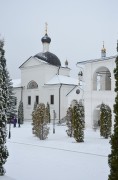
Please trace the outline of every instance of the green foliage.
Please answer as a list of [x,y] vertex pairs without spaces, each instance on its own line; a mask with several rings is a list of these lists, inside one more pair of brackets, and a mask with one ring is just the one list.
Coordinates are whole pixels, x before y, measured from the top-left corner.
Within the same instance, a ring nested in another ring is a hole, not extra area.
[[16,97],[14,95],[13,90],[13,86],[12,79],[10,79],[10,76],[8,70],[6,70],[6,84],[8,88],[8,94],[7,107],[7,111],[6,109],[7,114],[7,118],[8,122],[10,121],[12,117],[16,116],[16,111],[17,113],[16,109],[15,100],[16,102]]
[[[35,123],[33,118],[32,123],[32,127],[33,125],[32,129],[32,133],[35,134],[35,128],[34,130]],[[33,114],[34,110],[35,111],[37,107],[37,102],[35,100],[34,105],[34,106],[32,114]]]
[[110,168],[110,174],[108,178],[108,180],[118,180],[118,55],[115,62],[116,62],[116,68],[114,70],[114,74],[116,82],[115,83],[115,89],[116,95],[114,107],[115,118],[114,121],[114,131],[111,137],[110,143],[111,145],[111,153],[108,157],[108,161]]
[[84,140],[84,128],[85,124],[84,119],[84,108],[82,104],[80,104],[82,103],[78,104],[77,101],[73,107],[71,106],[68,108],[66,118],[67,122],[66,120],[66,124],[68,128],[66,131],[68,136],[71,137],[73,136],[77,142],[83,142]]
[[73,113],[73,108],[70,106],[67,111],[66,118],[66,124],[68,128],[66,131],[68,136],[71,137],[73,136],[73,125],[72,121],[73,115],[72,117]]
[[111,109],[108,107],[110,106],[108,106],[103,103],[102,102],[100,109],[100,135],[105,138],[106,138],[110,137],[111,133]]
[[32,114],[33,124],[33,133],[41,140],[43,140],[47,138],[49,133],[49,127],[47,127],[48,121],[48,117],[46,111],[45,105],[42,103],[40,103],[35,110],[35,112],[34,110]]
[[6,112],[7,108],[8,96],[8,89],[6,83],[6,61],[4,56],[5,52],[3,48],[4,44],[4,41],[0,40],[0,176],[4,175],[5,174],[5,170],[3,166],[5,163],[9,154],[7,148],[5,144],[6,142],[7,132],[6,128],[7,122]]
[[47,120],[48,118],[48,122],[49,124],[51,119],[50,116],[50,106],[48,102],[47,103],[46,110]]
[[23,102],[21,101],[19,102],[18,111],[18,120],[20,123],[21,124],[25,123],[24,122],[24,115]]
[[77,104],[77,105],[73,107],[73,135],[76,141],[79,142],[84,142],[84,122],[82,116],[81,109],[80,111],[81,108],[79,104]]

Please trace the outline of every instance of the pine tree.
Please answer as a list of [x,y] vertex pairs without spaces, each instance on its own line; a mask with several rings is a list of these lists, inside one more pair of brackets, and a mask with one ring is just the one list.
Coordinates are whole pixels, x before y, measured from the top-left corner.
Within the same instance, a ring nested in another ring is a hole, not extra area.
[[6,60],[4,56],[5,52],[3,48],[4,46],[4,41],[2,40],[0,40],[0,176],[4,175],[5,174],[5,170],[3,166],[5,163],[9,154],[7,148],[5,144],[6,142],[7,133],[6,129],[7,121],[6,113],[8,97],[8,90],[6,84]]
[[19,102],[18,111],[18,120],[20,123],[21,124],[25,123],[24,122],[24,115],[23,102],[21,101]]
[[108,106],[103,103],[102,102],[100,109],[100,135],[104,137],[105,138],[106,138],[110,137],[111,133],[111,111],[109,107],[110,106]]
[[32,113],[32,116],[34,124],[34,132],[37,137],[41,140],[43,140],[47,138],[49,133],[49,127],[47,125],[48,121],[48,117],[47,117],[45,105],[42,103],[41,103],[37,106],[36,110]]
[[[111,145],[111,153],[108,157],[108,161],[110,168],[110,174],[108,178],[108,180],[118,180],[118,56],[117,56],[115,61],[116,63],[116,68],[114,70],[114,74],[116,82],[115,83],[115,90],[116,94],[114,108],[115,117],[114,122],[114,131],[111,137],[110,143]],[[117,50],[118,52],[118,48],[117,46]]]
[[11,79],[8,71],[6,68],[6,84],[8,88],[8,94],[7,109],[7,119],[9,123],[12,117],[13,118],[15,115],[16,117],[16,111],[17,113],[16,108],[16,104],[15,106],[16,98],[14,95],[13,90],[13,86],[12,79]]
[[[33,118],[32,123],[32,127],[33,125],[32,129],[32,133],[35,134],[35,123]],[[32,116],[35,111],[37,107],[37,102],[35,100],[34,105],[34,106],[32,114]]]
[[111,136],[111,132],[112,122],[112,114],[111,110],[109,106],[107,106],[107,119],[108,117],[107,124],[107,128],[108,136],[110,137]]
[[76,141],[79,142],[84,142],[84,123],[81,111],[81,108],[79,104],[78,104],[74,106],[73,109],[73,135]]
[[71,137],[73,136],[73,122],[72,124],[73,116],[72,118],[73,110],[71,106],[67,109],[66,120],[66,124],[68,129],[66,131],[68,136]]
[[49,124],[50,122],[50,106],[48,102],[47,101],[46,111],[48,122]]

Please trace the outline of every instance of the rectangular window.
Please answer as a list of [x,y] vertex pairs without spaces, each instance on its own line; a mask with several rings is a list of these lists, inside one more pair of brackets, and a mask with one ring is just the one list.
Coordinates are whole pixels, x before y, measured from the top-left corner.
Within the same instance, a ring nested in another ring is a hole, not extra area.
[[31,96],[28,96],[28,105],[31,105]]
[[50,98],[50,104],[54,104],[54,95],[51,95]]
[[39,96],[36,96],[36,103],[39,104]]

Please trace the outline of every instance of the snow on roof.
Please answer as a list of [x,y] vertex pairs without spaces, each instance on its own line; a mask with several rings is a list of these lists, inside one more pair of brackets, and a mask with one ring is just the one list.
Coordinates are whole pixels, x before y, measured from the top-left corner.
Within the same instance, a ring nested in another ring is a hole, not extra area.
[[13,87],[21,87],[21,79],[14,79],[12,80],[13,84]]
[[52,79],[48,81],[45,85],[55,85],[59,84],[72,85],[78,85],[78,79],[72,78],[68,76],[60,75],[55,75]]
[[77,62],[77,66],[79,64],[84,64],[96,62],[100,61],[104,61],[116,58],[118,56],[109,56],[111,57],[106,57],[98,59],[95,59],[83,61]]

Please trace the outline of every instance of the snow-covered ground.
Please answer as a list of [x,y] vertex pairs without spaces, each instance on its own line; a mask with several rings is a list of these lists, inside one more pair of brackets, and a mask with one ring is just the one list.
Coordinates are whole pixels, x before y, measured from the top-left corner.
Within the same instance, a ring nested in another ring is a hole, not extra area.
[[66,126],[55,126],[56,133],[54,135],[52,129],[52,125],[50,125],[50,132],[49,136],[47,140],[41,141],[32,134],[32,129],[31,122],[27,122],[20,128],[16,127],[11,129],[12,133],[11,134],[11,139],[7,139],[7,145],[9,152],[10,156],[9,156],[5,165],[6,172],[5,176],[0,177],[0,180],[107,180],[109,172],[108,161],[108,154],[110,153],[110,149],[109,138],[108,140],[101,138],[99,134],[99,129],[96,132],[90,129],[85,130],[85,143],[76,143],[74,139],[67,137],[66,132]]

